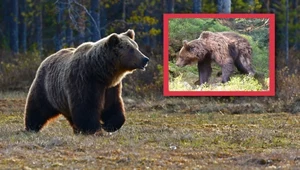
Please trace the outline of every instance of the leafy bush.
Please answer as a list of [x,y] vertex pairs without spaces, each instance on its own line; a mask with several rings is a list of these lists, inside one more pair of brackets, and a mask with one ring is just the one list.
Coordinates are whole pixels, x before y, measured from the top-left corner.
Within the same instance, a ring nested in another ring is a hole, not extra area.
[[193,90],[193,88],[188,82],[184,81],[182,81],[182,75],[181,73],[178,77],[174,78],[174,81],[171,81],[169,84],[169,90],[172,91],[188,91]]
[[30,85],[34,78],[36,71],[38,67],[41,62],[41,60],[38,54],[36,53],[27,53],[29,54],[22,55],[18,55],[11,61],[1,61],[0,66],[0,90],[2,91],[6,90],[27,89]]
[[[191,91],[189,90],[198,91],[257,91],[266,90],[268,89],[263,89],[263,85],[256,79],[253,77],[242,75],[233,76],[230,81],[224,84],[220,83],[209,84],[205,84],[200,86],[197,85],[197,86],[193,88],[188,82],[184,81],[182,81],[182,75],[183,77],[182,73],[181,75],[177,77],[172,81],[170,83],[169,89],[172,91]],[[268,79],[265,79],[265,84],[268,84]]]
[[[277,70],[277,74],[276,85],[277,85],[276,92],[277,96],[286,103],[289,104],[298,99],[300,99],[300,78],[299,73],[289,73],[290,70],[286,67],[282,69],[278,71]],[[298,58],[298,62],[300,65],[300,61]]]
[[161,55],[155,54],[154,50],[154,54],[151,55],[145,54],[150,57],[150,61],[145,71],[136,70],[134,73],[127,76],[126,77],[123,81],[123,96],[127,96],[140,98],[143,99],[146,97],[152,98],[156,98],[157,96],[161,96],[162,92],[163,80],[163,68],[161,64],[159,64],[163,62],[159,60],[161,60]]
[[[176,51],[180,50],[178,49],[178,45],[180,49],[181,45],[182,47],[181,41],[182,43],[182,40],[190,40],[197,39],[200,35],[202,31],[210,31],[214,32],[223,31],[227,31],[231,30],[227,27],[220,24],[214,19],[196,19],[191,18],[193,19],[170,19],[169,22],[169,30],[170,44],[173,44],[177,47],[173,49]],[[172,42],[174,41],[176,42],[176,40],[181,40],[180,42],[174,43]]]
[[253,53],[252,56],[252,64],[255,71],[261,74],[263,74],[267,77],[269,77],[269,55],[268,46],[265,46],[260,48],[259,45],[260,42],[259,41],[255,41],[254,38],[248,35],[241,35],[248,40],[252,48]]

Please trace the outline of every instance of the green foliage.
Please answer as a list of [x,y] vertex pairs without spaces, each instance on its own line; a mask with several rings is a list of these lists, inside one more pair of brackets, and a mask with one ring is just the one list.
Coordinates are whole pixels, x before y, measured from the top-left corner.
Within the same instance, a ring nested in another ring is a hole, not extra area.
[[[298,99],[300,99],[300,78],[299,73],[290,73],[290,71],[288,67],[284,67],[283,69],[277,71],[276,74],[277,75],[276,80],[276,86],[277,84],[276,93],[277,95],[280,99],[281,100],[289,104]],[[294,64],[299,66],[300,62],[300,59],[299,59],[292,60],[296,63]]]
[[39,57],[38,53],[29,53],[25,55],[20,55],[11,62],[6,62],[2,61],[0,64],[0,71],[1,69],[0,76],[0,89],[3,90],[25,89],[27,88],[33,80],[37,69],[41,61],[40,57]]
[[[169,87],[170,91],[192,91],[190,90],[197,91],[258,91],[265,90],[267,89],[263,89],[263,85],[256,79],[254,77],[246,76],[247,75],[232,76],[230,81],[224,84],[220,83],[210,84],[206,84],[199,86],[194,87],[187,82],[186,81],[182,81],[182,74],[181,74],[177,77],[173,79],[175,80],[170,81]],[[265,83],[268,84],[268,79],[265,79]]]
[[198,74],[198,69],[196,65],[189,66],[185,67],[181,67],[175,66],[177,65],[173,62],[169,62],[169,71],[174,73],[178,72],[179,74],[183,74],[192,73],[196,75]]
[[1,39],[0,44],[0,49],[3,49],[8,50],[10,48],[9,45],[9,39],[5,36],[7,35],[3,34],[3,31],[2,33],[0,28],[0,41]]
[[189,91],[193,89],[191,85],[188,84],[190,83],[184,82],[182,80],[182,75],[181,73],[178,77],[174,78],[174,80],[169,82],[169,90],[172,91]]
[[236,13],[240,12],[244,12],[251,13],[251,12],[260,10],[262,7],[262,3],[258,0],[254,0],[254,4],[253,5],[248,2],[249,1],[239,0],[232,0],[232,6],[231,11],[232,11]]
[[[248,40],[251,46],[253,51],[252,58],[252,64],[256,72],[263,74],[267,77],[269,76],[269,49],[268,42],[265,42],[263,46],[259,48],[259,44],[262,44],[262,42],[258,40],[254,40],[254,38],[248,35],[241,35]],[[265,36],[267,35],[263,35],[261,36]],[[260,32],[259,35],[261,34]]]
[[170,40],[174,40],[178,39],[183,40],[185,39],[190,40],[197,39],[200,35],[202,31],[210,31],[214,32],[223,31],[227,31],[231,30],[229,28],[218,23],[216,19],[197,19],[192,18],[188,19],[170,19],[169,22],[169,34]]
[[155,36],[159,35],[161,33],[161,29],[157,27],[157,25],[160,21],[159,18],[156,17],[155,12],[158,12],[159,8],[157,8],[160,2],[159,0],[148,0],[144,1],[141,1],[135,10],[131,11],[131,12],[130,16],[126,20],[126,22],[131,23],[138,26],[138,25],[144,28],[148,28],[142,31],[142,30],[138,33],[140,37]]
[[252,19],[239,18],[232,20],[230,24],[230,28],[233,30],[237,30],[239,32],[243,34],[246,34],[252,37],[253,41],[254,39],[255,41],[259,47],[260,48],[266,48],[267,44],[268,46],[269,38],[269,28],[268,23],[269,23],[267,19]]
[[100,3],[100,5],[105,7],[106,8],[111,8],[111,6],[119,2],[119,0],[101,0]]
[[[300,5],[298,1],[289,1],[288,7],[286,4],[287,0],[279,0],[275,3],[271,4],[276,15],[276,46],[282,50],[285,46],[286,36],[286,25],[288,25],[288,32],[289,30],[288,40],[290,45],[289,48],[293,46],[293,45],[297,45],[295,46],[299,51],[299,44],[300,40],[298,35],[299,35],[300,24],[299,19],[299,13]],[[287,22],[286,15],[288,11],[288,20]],[[293,3],[297,3],[298,5],[297,6]]]
[[230,81],[224,84],[217,89],[215,90],[226,91],[235,91],[233,90],[242,91],[259,91],[263,90],[262,87],[262,86],[258,81],[258,80],[253,77],[245,75],[242,75],[238,76],[233,76]]

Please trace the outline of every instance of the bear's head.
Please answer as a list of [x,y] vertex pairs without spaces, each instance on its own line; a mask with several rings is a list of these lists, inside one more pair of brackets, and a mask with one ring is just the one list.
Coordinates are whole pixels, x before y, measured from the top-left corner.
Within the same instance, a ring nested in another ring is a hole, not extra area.
[[185,40],[183,42],[183,46],[179,52],[179,54],[176,63],[177,66],[182,67],[195,63],[204,59],[205,56],[208,52],[204,45],[200,40],[196,39],[189,42]]
[[129,30],[123,33],[119,34],[114,33],[109,36],[107,44],[113,51],[116,57],[117,56],[118,56],[119,68],[124,71],[133,71],[136,69],[140,69],[144,70],[147,65],[149,61],[149,58],[144,55],[139,49],[138,44],[134,41],[135,37],[135,34],[133,30],[129,29]]

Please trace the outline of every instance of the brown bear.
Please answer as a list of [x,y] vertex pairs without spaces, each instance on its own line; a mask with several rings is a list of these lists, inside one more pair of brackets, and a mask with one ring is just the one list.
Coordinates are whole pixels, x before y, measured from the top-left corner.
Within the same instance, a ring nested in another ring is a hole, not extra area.
[[93,134],[103,129],[109,132],[119,130],[125,121],[125,113],[124,106],[121,95],[122,89],[122,80],[126,75],[131,73],[137,69],[145,69],[149,60],[139,49],[138,45],[134,40],[135,34],[133,30],[127,30],[129,31],[119,34],[114,33],[94,43],[92,42],[83,43],[79,47],[75,48],[62,49],[56,53],[49,56],[42,62],[37,72],[28,94],[25,109],[25,129],[28,131],[33,131],[37,132],[45,125],[47,121],[61,114],[68,120],[73,129],[74,133]]
[[185,39],[183,42],[183,46],[179,52],[179,56],[176,62],[176,65],[182,67],[186,65],[198,62],[198,68],[200,83],[201,84],[207,83],[212,71],[211,62],[214,61],[221,66],[222,70],[222,83],[229,81],[235,65],[240,72],[244,74],[254,75],[255,73],[253,69],[251,64],[252,56],[252,48],[247,40],[236,33],[230,32],[223,32],[215,33],[207,31],[203,31],[198,39],[187,42]]

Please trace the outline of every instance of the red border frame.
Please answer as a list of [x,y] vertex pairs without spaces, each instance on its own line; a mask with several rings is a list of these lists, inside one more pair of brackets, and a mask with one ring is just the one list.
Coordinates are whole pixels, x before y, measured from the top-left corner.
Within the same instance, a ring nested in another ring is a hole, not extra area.
[[[164,48],[163,57],[163,70],[164,72],[163,77],[164,83],[163,88],[163,92],[164,96],[275,96],[275,14],[164,14],[163,17],[164,26],[163,29],[163,50]],[[269,28],[269,72],[270,76],[269,83],[269,91],[169,91],[169,67],[168,63],[169,59],[168,48],[169,45],[168,36],[169,35],[168,30],[169,25],[168,23],[169,19],[175,18],[268,18],[270,23]]]

